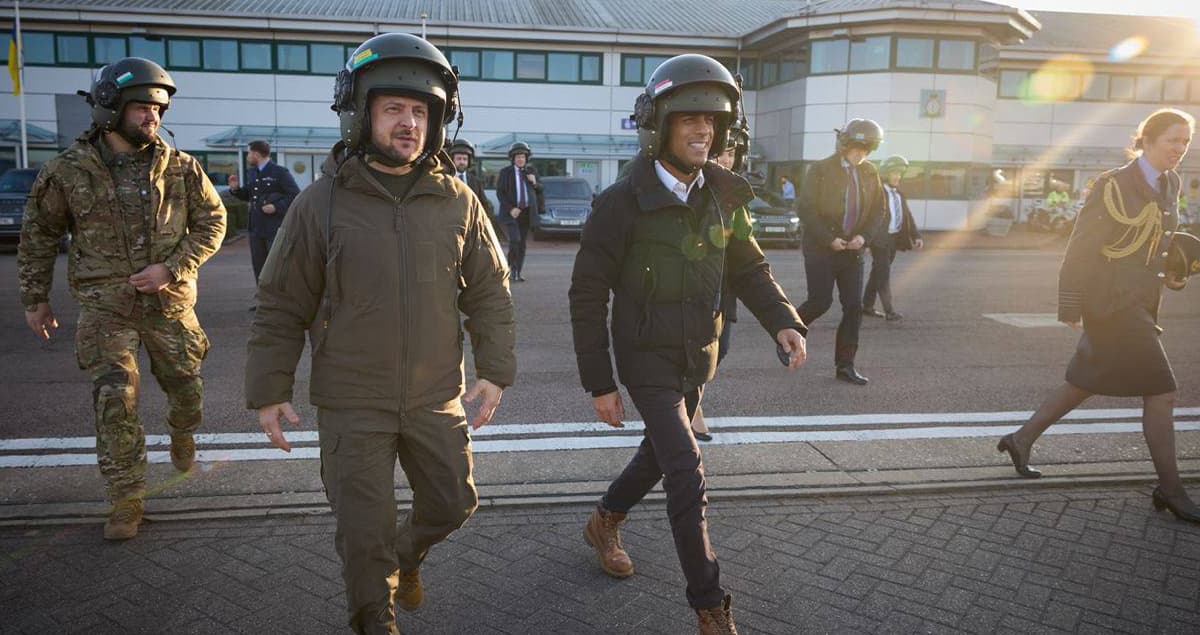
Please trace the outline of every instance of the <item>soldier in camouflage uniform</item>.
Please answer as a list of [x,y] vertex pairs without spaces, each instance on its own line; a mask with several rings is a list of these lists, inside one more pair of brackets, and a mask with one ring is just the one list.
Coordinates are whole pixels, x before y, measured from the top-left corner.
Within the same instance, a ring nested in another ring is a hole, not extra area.
[[180,471],[189,471],[195,460],[194,432],[201,424],[203,386],[199,367],[210,345],[194,314],[197,269],[218,249],[226,229],[226,213],[218,195],[196,159],[168,146],[156,133],[176,86],[159,65],[141,58],[125,58],[101,69],[87,97],[93,113],[94,127],[42,168],[28,199],[18,257],[21,298],[30,329],[45,339],[58,324],[48,303],[58,242],[69,230],[72,235],[68,273],[70,289],[81,306],[76,338],[77,360],[92,378],[99,468],[106,480],[112,508],[103,533],[107,540],[129,539],[136,535],[142,518],[147,463],[144,430],[137,411],[139,375],[137,359],[139,345],[144,345],[151,359],[151,371],[168,397],[172,463]]

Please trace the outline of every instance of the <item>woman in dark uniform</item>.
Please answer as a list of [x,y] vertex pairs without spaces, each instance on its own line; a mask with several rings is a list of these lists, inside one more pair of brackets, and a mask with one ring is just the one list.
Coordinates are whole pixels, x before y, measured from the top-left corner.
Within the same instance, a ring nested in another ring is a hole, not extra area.
[[1093,394],[1143,397],[1143,432],[1160,482],[1152,495],[1155,509],[1170,509],[1179,519],[1200,523],[1200,509],[1189,498],[1177,471],[1173,413],[1177,384],[1160,340],[1157,322],[1162,286],[1179,290],[1186,283],[1179,273],[1167,270],[1168,253],[1179,221],[1177,200],[1182,179],[1174,170],[1187,152],[1195,125],[1193,116],[1175,109],[1161,109],[1144,120],[1138,128],[1131,153],[1135,158],[1124,167],[1104,173],[1097,179],[1078,218],[1060,270],[1058,320],[1084,331],[1066,373],[1066,383],[1053,392],[1024,426],[1000,440],[998,451],[1008,452],[1019,475],[1035,479],[1042,474],[1028,465],[1031,446],[1045,430]]

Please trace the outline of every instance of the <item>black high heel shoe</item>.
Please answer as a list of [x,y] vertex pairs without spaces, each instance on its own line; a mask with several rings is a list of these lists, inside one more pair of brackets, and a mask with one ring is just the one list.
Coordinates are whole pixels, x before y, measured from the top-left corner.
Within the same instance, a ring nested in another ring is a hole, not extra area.
[[1007,452],[1011,459],[1015,469],[1020,476],[1026,478],[1040,478],[1042,475],[1041,471],[1028,466],[1028,456],[1021,456],[1013,439],[1013,434],[1008,434],[1001,438],[996,449],[1000,452]]
[[1191,501],[1185,497],[1184,502],[1174,502],[1163,493],[1160,487],[1156,487],[1152,494],[1152,504],[1156,511],[1162,511],[1167,508],[1177,519],[1188,522],[1200,524],[1200,509]]

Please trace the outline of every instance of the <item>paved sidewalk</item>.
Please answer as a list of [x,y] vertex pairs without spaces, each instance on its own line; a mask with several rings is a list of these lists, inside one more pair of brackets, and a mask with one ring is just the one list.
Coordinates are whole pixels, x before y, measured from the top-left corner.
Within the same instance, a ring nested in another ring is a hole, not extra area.
[[[847,496],[716,500],[709,506],[713,541],[720,554],[724,584],[735,595],[735,611],[742,633],[911,632],[1196,632],[1200,627],[1200,529],[1151,510],[1148,486],[1031,489],[1015,484],[1005,490],[923,495]],[[333,545],[331,516],[313,515],[153,522],[133,542],[104,544],[99,525],[0,527],[0,633],[344,633],[342,585]],[[623,582],[602,576],[580,534],[588,505],[484,508],[448,542],[435,548],[423,571],[428,594],[422,610],[399,617],[405,633],[694,633],[661,501],[647,503],[633,513],[625,535],[638,574]]]

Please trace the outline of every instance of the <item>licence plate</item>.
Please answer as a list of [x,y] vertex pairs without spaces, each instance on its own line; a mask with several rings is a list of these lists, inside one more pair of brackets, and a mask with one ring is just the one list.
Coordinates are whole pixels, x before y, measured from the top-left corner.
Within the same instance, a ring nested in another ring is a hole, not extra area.
[[16,219],[9,217],[0,217],[0,225],[16,225]]
[[763,231],[769,233],[782,233],[786,232],[786,228],[780,227],[762,227]]
[[583,224],[583,221],[571,219],[565,220],[558,220],[559,224],[565,226],[579,226]]

